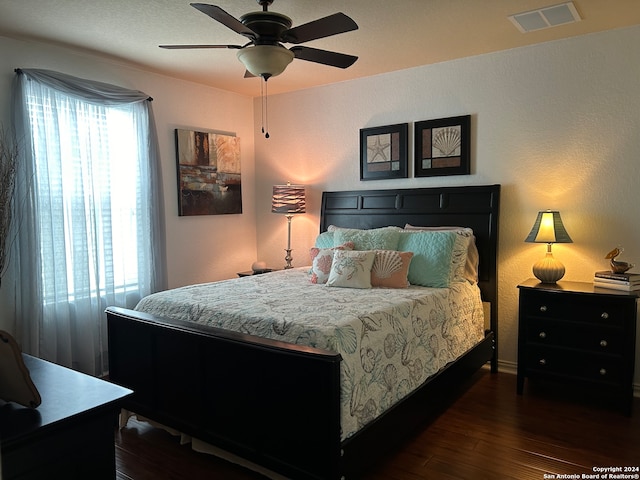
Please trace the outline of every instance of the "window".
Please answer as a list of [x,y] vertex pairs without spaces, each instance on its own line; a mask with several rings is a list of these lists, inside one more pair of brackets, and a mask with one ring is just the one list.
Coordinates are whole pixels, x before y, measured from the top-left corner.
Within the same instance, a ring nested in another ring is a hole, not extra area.
[[[26,329],[39,356],[93,374],[103,374],[107,369],[107,335],[104,309],[108,306],[134,307],[141,297],[161,288],[163,281],[162,233],[159,229],[161,208],[155,148],[148,148],[156,143],[149,103],[144,95],[134,100],[114,101],[113,94],[106,100],[95,92],[102,84],[93,84],[88,98],[81,87],[88,81],[63,77],[73,89],[64,88],[23,70],[19,76],[20,87],[16,93],[24,107],[16,122],[21,123],[30,142],[23,179],[18,185],[29,199],[28,226],[19,230],[19,262],[22,272],[34,275],[37,287],[33,294],[22,292],[21,312],[25,313],[19,321],[32,323]],[[33,256],[38,260],[25,259],[25,255]]]

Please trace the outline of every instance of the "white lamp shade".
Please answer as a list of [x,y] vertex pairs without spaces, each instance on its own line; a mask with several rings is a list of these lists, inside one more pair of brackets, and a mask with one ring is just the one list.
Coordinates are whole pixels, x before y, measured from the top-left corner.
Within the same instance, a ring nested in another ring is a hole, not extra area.
[[294,53],[282,46],[262,45],[255,45],[242,48],[237,53],[237,57],[245,66],[248,71],[255,76],[267,79],[273,76],[276,76],[282,73],[294,58]]

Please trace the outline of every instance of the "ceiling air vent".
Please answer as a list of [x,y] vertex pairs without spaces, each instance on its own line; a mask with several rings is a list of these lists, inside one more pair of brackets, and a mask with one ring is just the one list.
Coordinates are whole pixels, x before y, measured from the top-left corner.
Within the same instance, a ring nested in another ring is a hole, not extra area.
[[572,1],[560,4],[546,7],[526,12],[515,14],[508,17],[520,32],[525,33],[529,32],[580,21],[581,19]]

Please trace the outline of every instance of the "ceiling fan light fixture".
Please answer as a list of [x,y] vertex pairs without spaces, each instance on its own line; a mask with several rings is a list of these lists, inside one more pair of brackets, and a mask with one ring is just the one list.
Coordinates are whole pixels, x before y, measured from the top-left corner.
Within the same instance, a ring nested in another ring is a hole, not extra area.
[[285,47],[272,45],[256,45],[242,48],[237,53],[237,57],[244,65],[247,71],[256,76],[265,78],[266,79],[281,74],[292,61],[295,54]]

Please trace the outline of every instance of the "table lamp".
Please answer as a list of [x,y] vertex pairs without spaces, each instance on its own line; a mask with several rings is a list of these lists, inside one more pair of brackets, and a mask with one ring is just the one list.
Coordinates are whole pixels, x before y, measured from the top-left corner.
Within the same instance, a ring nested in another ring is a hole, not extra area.
[[539,243],[547,243],[547,252],[545,257],[533,265],[533,274],[543,283],[547,283],[551,284],[555,283],[563,277],[565,273],[565,269],[564,265],[553,257],[552,252],[552,243],[573,243],[563,224],[559,211],[552,211],[548,210],[539,212],[535,222],[531,231],[524,242]]
[[288,237],[285,261],[286,261],[285,269],[293,268],[291,262],[292,262],[291,249],[291,220],[294,214],[306,213],[306,208],[305,189],[304,185],[291,185],[288,181],[287,185],[277,185],[273,186],[272,206],[272,212],[275,213],[285,214],[288,222]]

